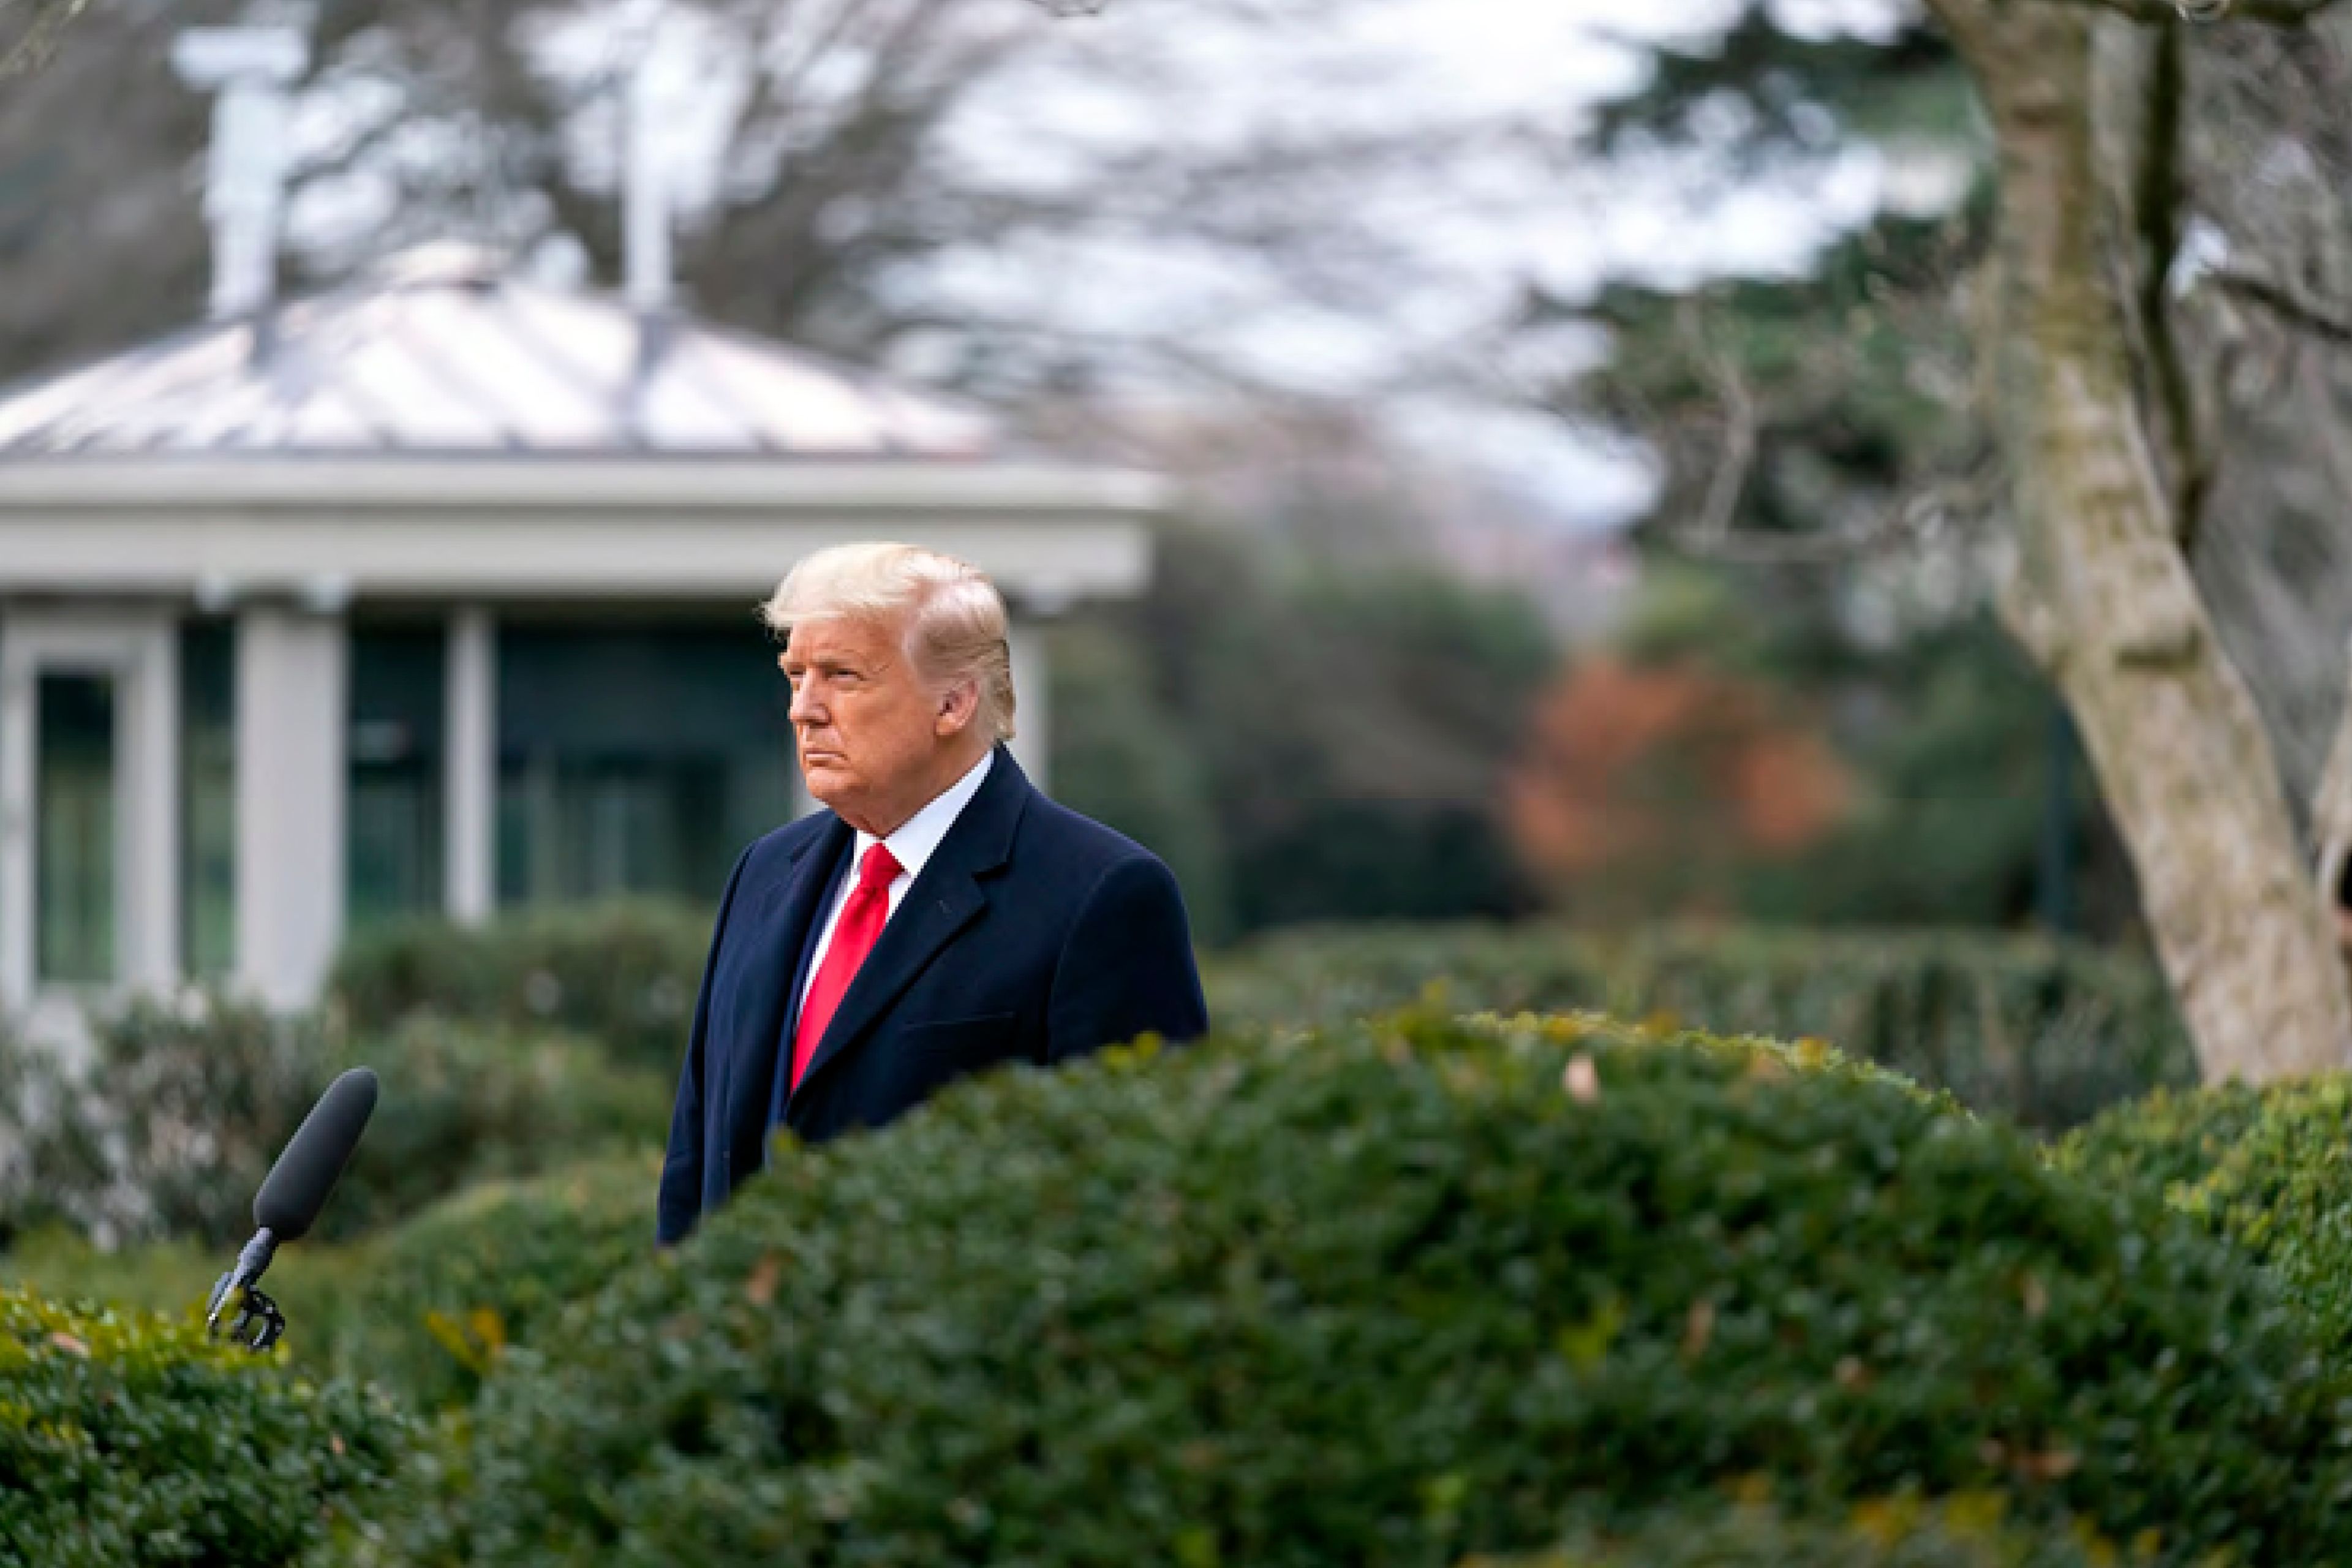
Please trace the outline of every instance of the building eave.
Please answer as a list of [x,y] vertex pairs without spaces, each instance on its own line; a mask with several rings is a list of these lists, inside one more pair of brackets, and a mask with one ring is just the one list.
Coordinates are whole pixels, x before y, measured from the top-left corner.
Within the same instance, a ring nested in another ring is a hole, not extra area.
[[630,460],[601,458],[578,460],[139,461],[47,460],[0,464],[0,595],[47,599],[100,596],[184,598],[215,606],[277,597],[325,605],[354,600],[737,599],[765,594],[795,559],[828,544],[878,536],[927,543],[975,562],[1013,599],[1039,606],[1139,594],[1150,579],[1151,521],[1168,504],[1162,479],[1128,470],[1043,463]]
[[1140,470],[1046,460],[898,458],[870,459],[654,456],[181,458],[138,456],[0,460],[0,529],[14,516],[76,511],[155,511],[184,517],[198,511],[492,510],[575,514],[654,509],[827,514],[864,510],[1149,516],[1166,510],[1170,489],[1160,477]]

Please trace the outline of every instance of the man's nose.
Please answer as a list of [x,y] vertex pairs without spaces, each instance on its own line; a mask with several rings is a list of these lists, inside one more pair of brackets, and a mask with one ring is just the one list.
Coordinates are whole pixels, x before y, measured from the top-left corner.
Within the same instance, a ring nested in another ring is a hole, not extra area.
[[814,682],[804,679],[794,691],[788,711],[788,718],[795,726],[821,721],[823,708],[814,688]]

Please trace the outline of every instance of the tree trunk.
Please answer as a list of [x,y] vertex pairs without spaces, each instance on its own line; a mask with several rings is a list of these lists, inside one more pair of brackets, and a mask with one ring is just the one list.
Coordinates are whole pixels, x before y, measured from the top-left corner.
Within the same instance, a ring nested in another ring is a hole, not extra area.
[[2352,862],[2352,694],[2347,696],[2312,804],[2312,835],[2317,848],[2315,887],[2319,898],[2335,922],[2340,950],[2352,935],[2352,914],[2344,897],[2347,862]]
[[2187,1021],[2207,1080],[2263,1080],[2346,1065],[2352,1040],[2352,991],[2335,950],[2331,921],[2304,868],[2277,765],[2247,688],[2218,641],[2180,548],[2173,509],[2152,459],[2135,374],[2126,225],[2101,176],[2091,8],[2034,0],[1935,0],[1976,79],[1994,128],[2001,184],[2002,247],[1984,336],[2011,487],[2014,554],[2002,597],[2003,617],[2064,693],[2137,873],[2145,915]]

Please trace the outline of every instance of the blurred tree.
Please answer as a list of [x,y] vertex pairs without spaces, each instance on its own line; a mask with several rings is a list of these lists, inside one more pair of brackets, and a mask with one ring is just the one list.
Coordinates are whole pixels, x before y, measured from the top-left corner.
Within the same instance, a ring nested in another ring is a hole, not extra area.
[[1772,688],[1688,660],[1643,667],[1602,656],[1580,660],[1556,683],[1538,707],[1528,745],[1507,775],[1506,796],[1513,837],[1522,854],[1552,888],[1556,904],[1580,918],[1624,923],[1665,913],[1729,915],[1741,911],[1738,879],[1754,865],[1794,858],[1834,829],[1852,788],[1823,735]]
[[1837,924],[2039,926],[2136,943],[2143,937],[2130,869],[2070,729],[2059,723],[2049,682],[1989,616],[1980,616],[1909,638],[1895,650],[1843,658],[1844,671],[1813,684],[1830,710],[1834,744],[1859,784],[1851,809],[1834,832],[1802,858],[1759,867],[1746,885],[1747,908],[1759,918]]
[[2323,776],[2331,747],[2347,740],[2345,642],[2352,627],[2352,531],[2343,524],[2352,496],[2352,11],[2340,7],[2299,28],[2237,26],[2188,34],[2180,67],[2188,93],[2183,153],[2179,169],[2180,260],[2168,284],[2202,437],[2198,447],[2203,489],[2183,540],[2229,655],[2245,675],[2268,723],[2293,806],[2333,803],[2312,826],[2324,860],[2341,858],[2352,829],[2344,792],[2352,775]]
[[[1003,231],[1034,216],[949,160],[940,128],[1039,35],[1043,22],[1021,10],[958,0],[719,0],[674,8],[703,22],[718,93],[733,69],[740,99],[720,135],[718,190],[703,220],[684,235],[679,255],[684,289],[712,315],[837,350],[868,353],[898,326],[889,291],[895,266],[977,232]],[[465,237],[522,252],[558,235],[583,247],[598,277],[618,272],[617,103],[629,41],[589,5],[477,0],[322,0],[294,187],[297,216],[313,220],[305,260],[317,281],[332,281],[394,247],[429,238]],[[200,310],[207,260],[194,164],[205,142],[207,105],[170,73],[170,38],[185,26],[235,16],[228,0],[104,7],[86,17],[47,70],[15,89],[0,112],[0,247],[17,286],[0,310],[0,364],[18,372],[186,320]]]
[[63,27],[86,9],[89,0],[14,0],[0,16],[0,79],[18,76],[44,64],[55,49]]
[[[1498,808],[1503,773],[1556,655],[1538,611],[1519,595],[1468,587],[1427,566],[1338,569],[1307,562],[1279,565],[1248,539],[1192,526],[1163,531],[1151,589],[1140,603],[1089,611],[1063,634],[1114,637],[1132,649],[1149,679],[1150,731],[1123,747],[1136,757],[1172,746],[1198,768],[1213,817],[1234,933],[1303,921],[1514,915],[1532,910],[1537,898],[1504,833]],[[1058,795],[1141,837],[1183,813],[1089,781],[1112,772],[1099,758],[1075,778],[1056,776]],[[1094,670],[1056,683],[1118,690],[1121,679]]]
[[[1171,298],[1110,328],[1073,326],[1055,313],[1066,288],[948,288],[944,276],[1045,268],[1106,242],[1223,267],[1242,256],[1254,276],[1327,300],[1376,274],[1393,249],[1350,183],[1381,170],[1423,169],[1453,132],[1401,119],[1380,134],[1308,129],[1293,140],[1212,140],[1028,124],[1028,107],[1052,100],[1152,116],[1191,68],[1180,47],[1092,40],[1016,0],[670,0],[663,37],[693,71],[677,123],[678,291],[701,314],[866,362],[898,351],[928,378],[1007,400],[1075,392],[1141,365],[1246,385],[1247,371],[1207,356]],[[311,285],[339,282],[393,248],[436,238],[482,242],[531,266],[615,282],[621,270],[619,159],[622,89],[644,49],[602,0],[318,0],[311,74],[300,89],[292,207],[294,270]],[[13,84],[0,110],[0,254],[14,285],[0,307],[0,375],[22,374],[181,324],[201,312],[206,267],[198,173],[208,106],[169,71],[169,41],[182,27],[240,16],[236,0],[152,0],[91,9],[66,34],[47,69]],[[1196,17],[1240,28],[1286,26],[1250,0],[1206,0]]]
[[[707,104],[719,107],[715,178],[708,201],[682,225],[677,258],[683,294],[717,318],[843,353],[867,355],[907,322],[889,286],[904,263],[991,227],[1004,233],[1041,216],[980,172],[958,166],[941,133],[974,96],[1032,53],[1045,25],[1034,13],[968,0],[704,0],[668,6],[707,77]],[[305,171],[306,184],[370,192],[380,212],[312,258],[332,271],[400,244],[458,233],[520,251],[557,235],[583,249],[593,277],[617,279],[622,247],[617,174],[621,89],[644,45],[590,5],[479,0],[324,0],[317,26],[320,60],[311,98],[344,104],[343,127]]]
[[[1780,27],[1767,5],[1744,5],[1720,45],[1664,55],[1650,89],[1601,121],[1596,143],[1612,152],[1736,126],[1731,166],[1899,139],[1888,110],[1935,97],[1964,68],[1982,114],[1999,226],[1982,228],[1967,203],[1935,234],[1907,235],[1898,214],[1832,252],[1814,284],[1847,295],[1837,331],[1793,355],[1775,347],[1773,312],[1755,298],[1603,303],[1674,348],[1666,370],[1619,354],[1617,394],[1658,388],[1714,410],[1667,426],[1675,536],[1724,556],[1778,563],[1876,553],[1879,605],[1889,580],[1916,589],[1979,566],[1997,580],[2002,620],[2065,695],[2137,871],[2146,917],[2211,1074],[2261,1077],[2340,1064],[2352,1042],[2352,1008],[2324,905],[2303,869],[2284,789],[2278,700],[2269,735],[2233,654],[2279,638],[2264,600],[2313,602],[2280,572],[2281,533],[2250,498],[2278,491],[2282,473],[2325,477],[2344,436],[2339,386],[2288,433],[2273,416],[2259,447],[2242,438],[2242,349],[2250,306],[2304,347],[2352,342],[2326,289],[2343,285],[2342,244],[2321,276],[2272,203],[2209,195],[2244,164],[2351,172],[2341,18],[2306,28],[2326,0],[2219,0],[2187,9],[2277,25],[2191,34],[2170,0],[1932,0],[1874,39],[1805,39]],[[2249,55],[2269,58],[2267,100],[2217,112],[2218,96]],[[2309,613],[2294,629],[2331,650],[2334,710],[2343,711],[2342,624],[2315,638]],[[1971,372],[1951,374],[1937,315],[1969,328]],[[2232,438],[2277,460],[2227,489]],[[2323,835],[2352,841],[2352,744],[2343,746],[2345,800]],[[1888,446],[1907,410],[1927,413],[1928,430]],[[1876,246],[1890,263],[1851,269],[1854,246]],[[2280,92],[2280,79],[2333,83],[2326,91]],[[1906,272],[1939,246],[1948,264]],[[2340,204],[2316,226],[2344,236]]]
[[[2119,825],[2134,848],[2147,919],[2210,1076],[2263,1079],[2341,1066],[2352,1053],[2352,1002],[2328,910],[2301,866],[2279,767],[2243,678],[2222,645],[2189,565],[2210,479],[2208,436],[2168,299],[2184,234],[2181,179],[2188,113],[2182,16],[2175,8],[2116,0],[2116,12],[2050,5],[2000,11],[1979,0],[1937,0],[1936,10],[1979,84],[2003,170],[2000,264],[1980,342],[1996,398],[1989,411],[2011,477],[2007,497],[2016,564],[2002,584],[2003,618],[2065,692]],[[2215,13],[2258,10],[2289,24],[2321,7],[2294,0],[2219,0]]]
[[[2129,869],[2069,737],[2053,734],[2050,686],[1983,612],[1913,632],[1889,647],[1860,643],[1806,597],[1754,594],[1754,566],[1657,559],[1609,655],[1556,681],[1512,784],[1516,838],[1572,910],[1617,919],[1702,910],[1750,921],[1806,924],[2017,927],[2036,921],[2116,940],[2137,935]],[[1612,824],[1567,861],[1543,834],[1604,818]],[[1591,854],[1611,868],[1594,877]]]
[[1916,563],[1922,537],[1948,533],[1962,498],[1955,479],[1983,470],[1989,439],[1969,404],[1971,365],[1958,295],[1984,255],[1990,207],[1973,197],[1947,214],[1920,217],[1888,212],[1824,248],[1809,273],[1794,279],[1729,279],[1685,292],[1619,280],[1579,305],[1546,300],[1530,303],[1532,322],[1565,314],[1607,328],[1617,349],[1601,370],[1552,394],[1559,411],[1638,431],[1661,448],[1667,486],[1644,529],[1653,541],[1685,553],[1762,568],[1778,589],[1803,594],[1853,589],[1856,567]]
[[54,42],[42,67],[8,81],[0,92],[0,268],[10,286],[0,293],[0,376],[13,375],[186,323],[205,310],[207,244],[194,174],[208,121],[208,105],[176,81],[168,60],[172,36],[193,20],[218,20],[226,5],[101,5],[84,12]]
[[1215,808],[1201,750],[1160,700],[1139,647],[1103,624],[1081,621],[1054,628],[1050,640],[1052,776],[1055,797],[1153,849],[1169,865],[1183,891],[1196,942],[1214,945],[1231,935],[1233,921],[1229,879]]

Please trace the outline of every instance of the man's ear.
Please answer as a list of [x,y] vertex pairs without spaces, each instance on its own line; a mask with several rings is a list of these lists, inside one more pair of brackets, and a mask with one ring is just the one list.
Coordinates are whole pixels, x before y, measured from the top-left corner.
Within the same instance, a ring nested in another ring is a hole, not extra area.
[[966,679],[950,684],[940,695],[935,713],[935,734],[942,739],[960,733],[970,726],[976,715],[979,703],[980,689],[977,679]]

